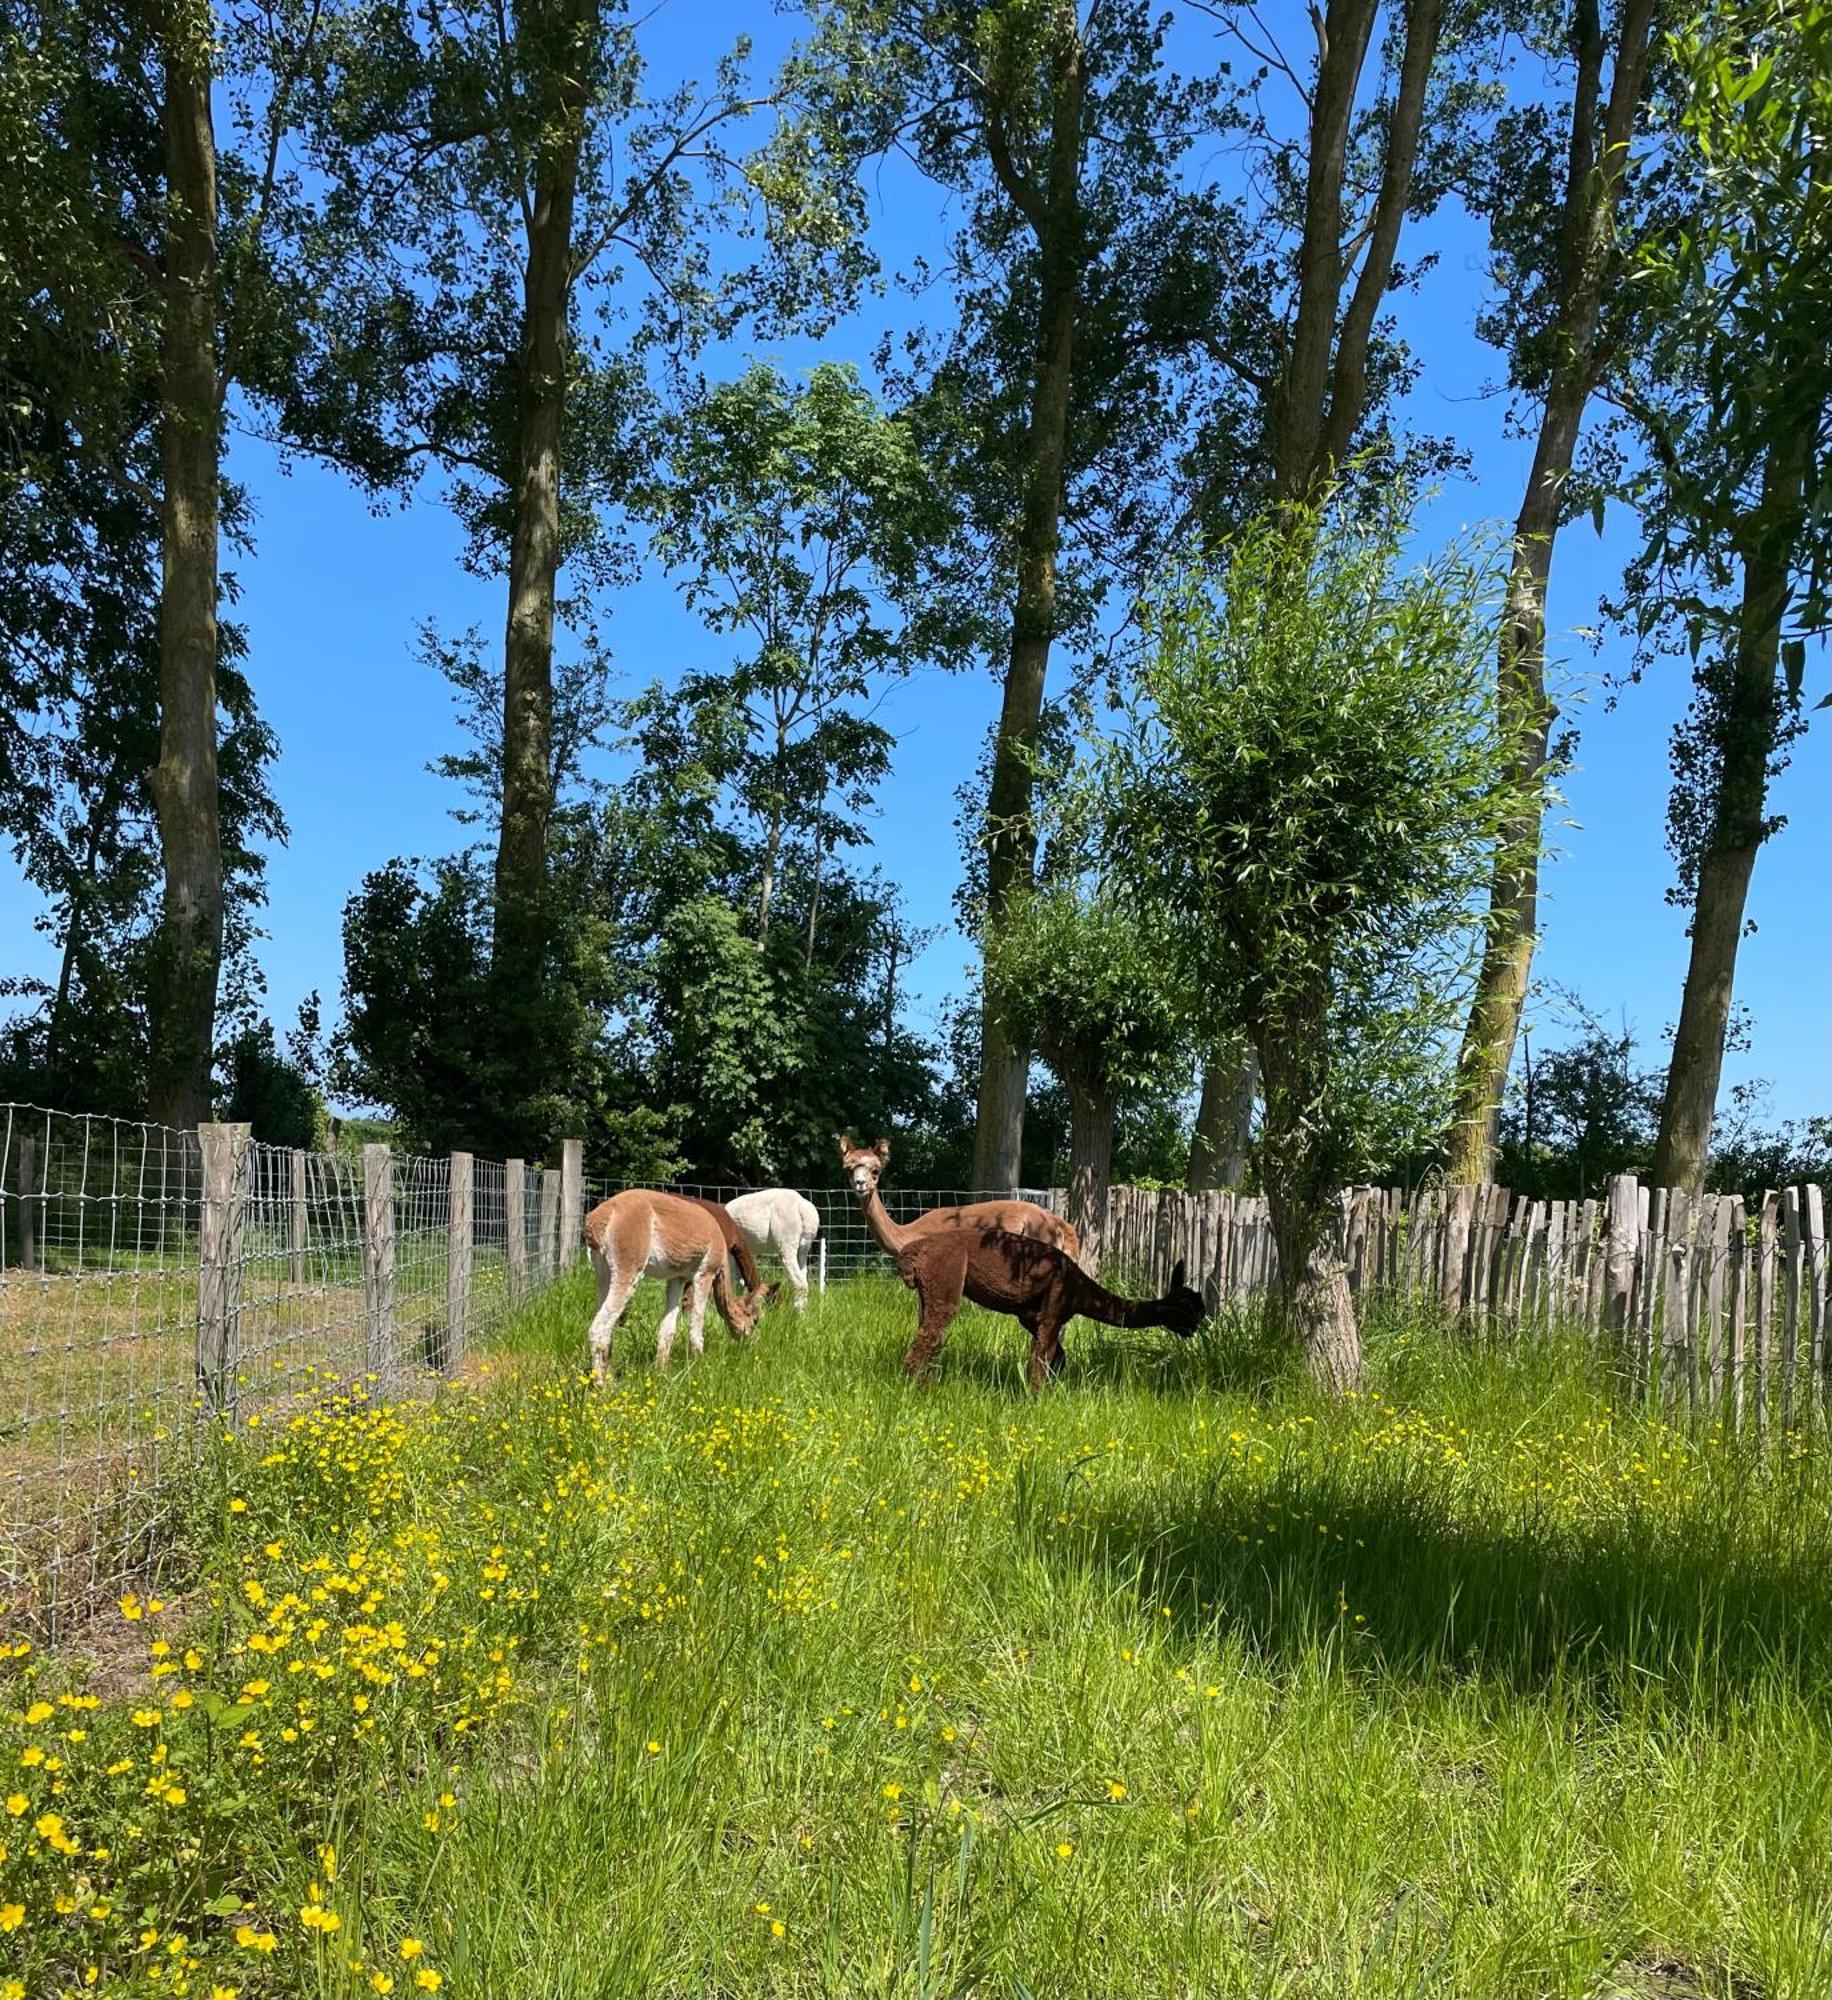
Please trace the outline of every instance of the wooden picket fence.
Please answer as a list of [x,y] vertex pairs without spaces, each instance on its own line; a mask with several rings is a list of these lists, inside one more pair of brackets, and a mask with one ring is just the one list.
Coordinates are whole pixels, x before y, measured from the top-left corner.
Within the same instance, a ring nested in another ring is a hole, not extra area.
[[[1824,1191],[1817,1184],[1764,1192],[1757,1200],[1647,1188],[1626,1174],[1612,1179],[1602,1199],[1538,1202],[1497,1187],[1354,1188],[1343,1195],[1339,1237],[1352,1289],[1431,1301],[1450,1317],[1518,1338],[1557,1328],[1583,1329],[1595,1342],[1609,1341],[1634,1388],[1670,1404],[1720,1411],[1734,1422],[1792,1425],[1828,1393],[1832,1320]],[[1191,1192],[1111,1189],[1101,1256],[1143,1286],[1161,1290],[1179,1258],[1214,1308],[1247,1303],[1264,1293],[1276,1276],[1276,1252],[1263,1196]]]

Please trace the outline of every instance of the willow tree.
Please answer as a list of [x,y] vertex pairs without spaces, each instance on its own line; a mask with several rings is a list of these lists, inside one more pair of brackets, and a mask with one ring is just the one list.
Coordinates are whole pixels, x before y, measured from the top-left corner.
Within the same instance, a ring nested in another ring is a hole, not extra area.
[[1091,1262],[1096,1261],[1105,1229],[1116,1116],[1125,1098],[1157,1087],[1177,1064],[1189,1027],[1179,998],[1182,988],[1168,924],[1148,911],[1133,907],[1098,884],[1048,883],[1033,890],[1012,908],[988,959],[1000,1008],[1042,1054],[1070,1097],[1071,1116],[1068,1212]]
[[1517,826],[1506,851],[1512,860],[1490,883],[1490,934],[1462,1043],[1448,1162],[1450,1180],[1476,1184],[1492,1177],[1502,1099],[1519,1029],[1536,942],[1540,838],[1553,714],[1546,686],[1546,605],[1556,536],[1573,512],[1580,484],[1573,475],[1587,405],[1606,376],[1626,370],[1636,324],[1633,245],[1619,225],[1635,184],[1633,145],[1641,126],[1663,9],[1660,0],[1620,0],[1606,31],[1599,0],[1574,0],[1566,12],[1566,85],[1558,115],[1539,104],[1505,118],[1482,185],[1497,260],[1498,296],[1483,329],[1508,350],[1513,386],[1539,408],[1533,455],[1515,526],[1508,590],[1496,661],[1498,693],[1513,715],[1520,762],[1514,776]]
[[[1407,377],[1407,352],[1388,320],[1389,297],[1412,280],[1399,254],[1407,221],[1435,206],[1475,154],[1491,89],[1480,58],[1493,38],[1469,23],[1447,38],[1444,0],[1336,0],[1310,10],[1311,46],[1301,54],[1278,43],[1276,26],[1255,6],[1215,0],[1203,9],[1260,69],[1238,95],[1260,200],[1247,255],[1239,262],[1223,337],[1211,342],[1212,400],[1191,448],[1196,521],[1215,543],[1261,506],[1308,502],[1383,436],[1391,395]],[[1188,1177],[1192,1187],[1220,1186],[1242,1163],[1258,1075],[1253,1049],[1225,1042],[1206,1053]],[[1260,101],[1261,86],[1278,77],[1294,85],[1301,103],[1297,134],[1269,118]]]
[[1451,1082],[1445,1031],[1460,1005],[1482,941],[1470,911],[1503,830],[1507,744],[1487,667],[1493,634],[1494,566],[1479,549],[1455,550],[1409,567],[1404,489],[1370,505],[1332,499],[1271,509],[1228,541],[1218,558],[1193,558],[1161,588],[1150,610],[1150,645],[1128,727],[1104,761],[1109,866],[1148,904],[1178,914],[1191,1007],[1212,1030],[1243,1033],[1260,1053],[1266,1095],[1256,1154],[1279,1256],[1279,1305],[1321,1384],[1342,1389],[1358,1378],[1361,1346],[1336,1223],[1342,1187],[1388,1165],[1439,1125]]

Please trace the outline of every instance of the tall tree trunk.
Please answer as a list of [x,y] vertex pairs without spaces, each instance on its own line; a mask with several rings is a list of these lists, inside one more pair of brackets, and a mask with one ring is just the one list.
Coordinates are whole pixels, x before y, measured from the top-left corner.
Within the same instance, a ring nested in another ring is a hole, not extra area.
[[778,798],[772,804],[762,868],[759,901],[758,932],[760,944],[767,939],[771,918],[782,826],[781,804]]
[[1710,832],[1700,864],[1692,923],[1690,955],[1650,1175],[1652,1185],[1698,1193],[1703,1187],[1733,993],[1736,960],[1756,852],[1765,835],[1767,781],[1785,710],[1777,669],[1782,627],[1790,597],[1791,536],[1781,523],[1798,520],[1804,481],[1799,465],[1780,465],[1772,455],[1765,472],[1761,506],[1743,553],[1743,588],[1733,664],[1719,718],[1720,741]]
[[1259,1087],[1259,1062],[1250,1047],[1233,1059],[1212,1059],[1204,1068],[1200,1100],[1193,1133],[1187,1183],[1192,1192],[1238,1187],[1244,1179],[1251,1128],[1252,1107]]
[[1624,9],[1601,151],[1595,134],[1604,48],[1595,0],[1577,0],[1574,38],[1577,69],[1560,252],[1560,292],[1553,363],[1534,458],[1516,525],[1505,618],[1498,642],[1497,693],[1500,716],[1513,741],[1508,780],[1512,803],[1491,881],[1486,945],[1461,1049],[1449,1144],[1448,1177],[1453,1183],[1481,1183],[1493,1177],[1501,1104],[1527,991],[1535,947],[1545,771],[1553,712],[1545,693],[1546,600],[1553,549],[1585,407],[1597,379],[1599,314],[1613,259],[1613,228],[1630,138],[1644,87],[1657,0],[1631,0]]
[[164,882],[162,915],[150,996],[149,1110],[154,1120],[189,1129],[209,1116],[214,1023],[223,939],[223,893],[217,765],[218,559],[221,400],[216,345],[218,319],[216,162],[211,107],[211,17],[206,7],[186,4],[164,20],[163,136],[168,205],[161,370],[162,570],[160,613],[160,756],[148,778],[158,824]]
[[[988,799],[988,893],[985,920],[988,964],[1011,901],[1031,884],[1036,848],[1029,755],[1040,723],[1056,614],[1056,574],[1083,253],[1079,211],[1082,75],[1079,38],[1068,35],[1054,104],[1050,183],[1047,194],[1015,181],[996,138],[991,140],[994,162],[1037,234],[1041,252],[1041,295],[1023,481],[1012,633]],[[999,1191],[1019,1182],[1029,1053],[1000,1017],[989,971],[983,981],[982,1052],[972,1177],[974,1187]]]
[[1319,1110],[1328,1104],[1327,988],[1319,984],[1314,992],[1289,995],[1276,1018],[1257,1023],[1254,1041],[1263,1071],[1265,1105],[1260,1142],[1262,1174],[1279,1266],[1275,1305],[1286,1331],[1300,1343],[1312,1376],[1322,1388],[1335,1393],[1357,1384],[1362,1367],[1357,1315],[1347,1281],[1340,1234],[1340,1189],[1320,1156]]
[[1098,1270],[1106,1224],[1117,1101],[1112,1091],[1085,1084],[1070,1084],[1071,1130],[1070,1169],[1067,1203],[1068,1218],[1081,1240],[1081,1261],[1090,1272]]
[[521,1065],[533,1057],[532,1008],[547,976],[548,906],[547,842],[553,806],[553,650],[556,583],[560,557],[560,496],[568,369],[568,324],[572,269],[575,197],[584,125],[583,93],[574,62],[557,92],[558,102],[538,160],[528,224],[517,392],[517,432],[505,641],[500,829],[494,876],[495,898],[492,974],[509,1075],[526,1074]]

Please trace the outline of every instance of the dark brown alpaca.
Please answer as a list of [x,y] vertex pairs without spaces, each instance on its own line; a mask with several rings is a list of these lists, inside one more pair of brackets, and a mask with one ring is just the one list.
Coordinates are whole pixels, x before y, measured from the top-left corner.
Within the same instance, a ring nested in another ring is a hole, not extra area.
[[[707,1212],[713,1219],[726,1245],[728,1258],[735,1259],[746,1291],[753,1294],[762,1290],[760,1276],[750,1244],[722,1203],[706,1198],[682,1194],[679,1198],[688,1201]],[[773,1288],[765,1303],[772,1303],[779,1288]]]
[[964,1298],[989,1309],[1016,1317],[1032,1337],[1027,1379],[1033,1392],[1063,1366],[1062,1329],[1077,1314],[1116,1327],[1162,1326],[1190,1338],[1204,1315],[1202,1296],[1184,1284],[1184,1263],[1176,1263],[1168,1293],[1160,1299],[1130,1300],[1106,1290],[1060,1248],[1004,1231],[952,1229],[924,1235],[904,1246],[895,1258],[902,1281],[919,1295],[920,1327],[903,1363],[909,1376],[921,1375],[930,1367]]

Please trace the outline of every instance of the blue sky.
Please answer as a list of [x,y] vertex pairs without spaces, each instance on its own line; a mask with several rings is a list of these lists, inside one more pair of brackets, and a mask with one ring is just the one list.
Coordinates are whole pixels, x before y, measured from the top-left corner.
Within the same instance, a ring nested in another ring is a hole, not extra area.
[[[377,515],[339,475],[309,463],[282,467],[266,447],[238,434],[229,466],[254,499],[257,554],[236,564],[253,684],[282,748],[272,779],[292,836],[269,860],[268,936],[258,946],[274,1017],[283,1028],[314,986],[334,1009],[341,979],[340,911],[366,871],[397,855],[437,854],[458,845],[453,789],[425,767],[458,739],[445,686],[412,656],[416,628],[430,616],[450,633],[475,623],[500,644],[504,588],[461,571],[459,533],[431,488],[414,505]],[[1663,844],[1668,731],[1685,706],[1688,672],[1668,662],[1609,707],[1601,677],[1626,665],[1627,643],[1611,635],[1597,651],[1583,635],[1633,542],[1633,523],[1616,518],[1600,540],[1588,523],[1568,528],[1557,547],[1551,608],[1554,650],[1581,741],[1545,882],[1539,975],[1638,1031],[1652,1059],[1676,1013],[1685,964],[1684,914],[1664,902],[1672,867]],[[1725,1082],[1769,1078],[1773,1116],[1800,1117],[1832,1110],[1832,794],[1822,713],[1774,791],[1788,825],[1759,856],[1736,991],[1754,1019],[1754,1050],[1728,1058]],[[1427,541],[1472,524],[1512,521],[1529,446],[1506,436],[1499,360],[1470,330],[1486,284],[1482,239],[1463,217],[1449,216],[1408,240],[1401,254],[1439,253],[1420,297],[1401,303],[1404,327],[1424,365],[1408,414],[1421,429],[1456,435],[1473,454],[1473,476],[1438,493],[1420,524]],[[894,774],[883,790],[872,856],[902,888],[916,923],[948,925],[958,870],[952,799],[996,712],[999,685],[991,669],[964,676],[921,675],[889,691],[880,715],[898,737]],[[609,602],[606,634],[623,690],[722,662],[721,643],[684,612],[668,579],[648,573]],[[887,267],[942,244],[947,218],[935,193],[901,174],[879,184],[874,235]],[[744,9],[710,5],[665,10],[649,27],[664,66],[695,58],[755,18]],[[817,346],[734,348],[720,365],[759,353],[801,368],[817,355],[866,362],[877,335],[911,309],[899,296],[876,302]],[[951,927],[912,969],[912,1009],[921,1024],[969,980],[969,948]],[[5,971],[48,969],[49,948],[25,934],[36,907],[7,857],[0,857],[0,929],[10,940]],[[1536,1008],[1543,1046],[1561,1039],[1551,1005]],[[1815,698],[1825,680],[1823,655],[1811,668]]]

